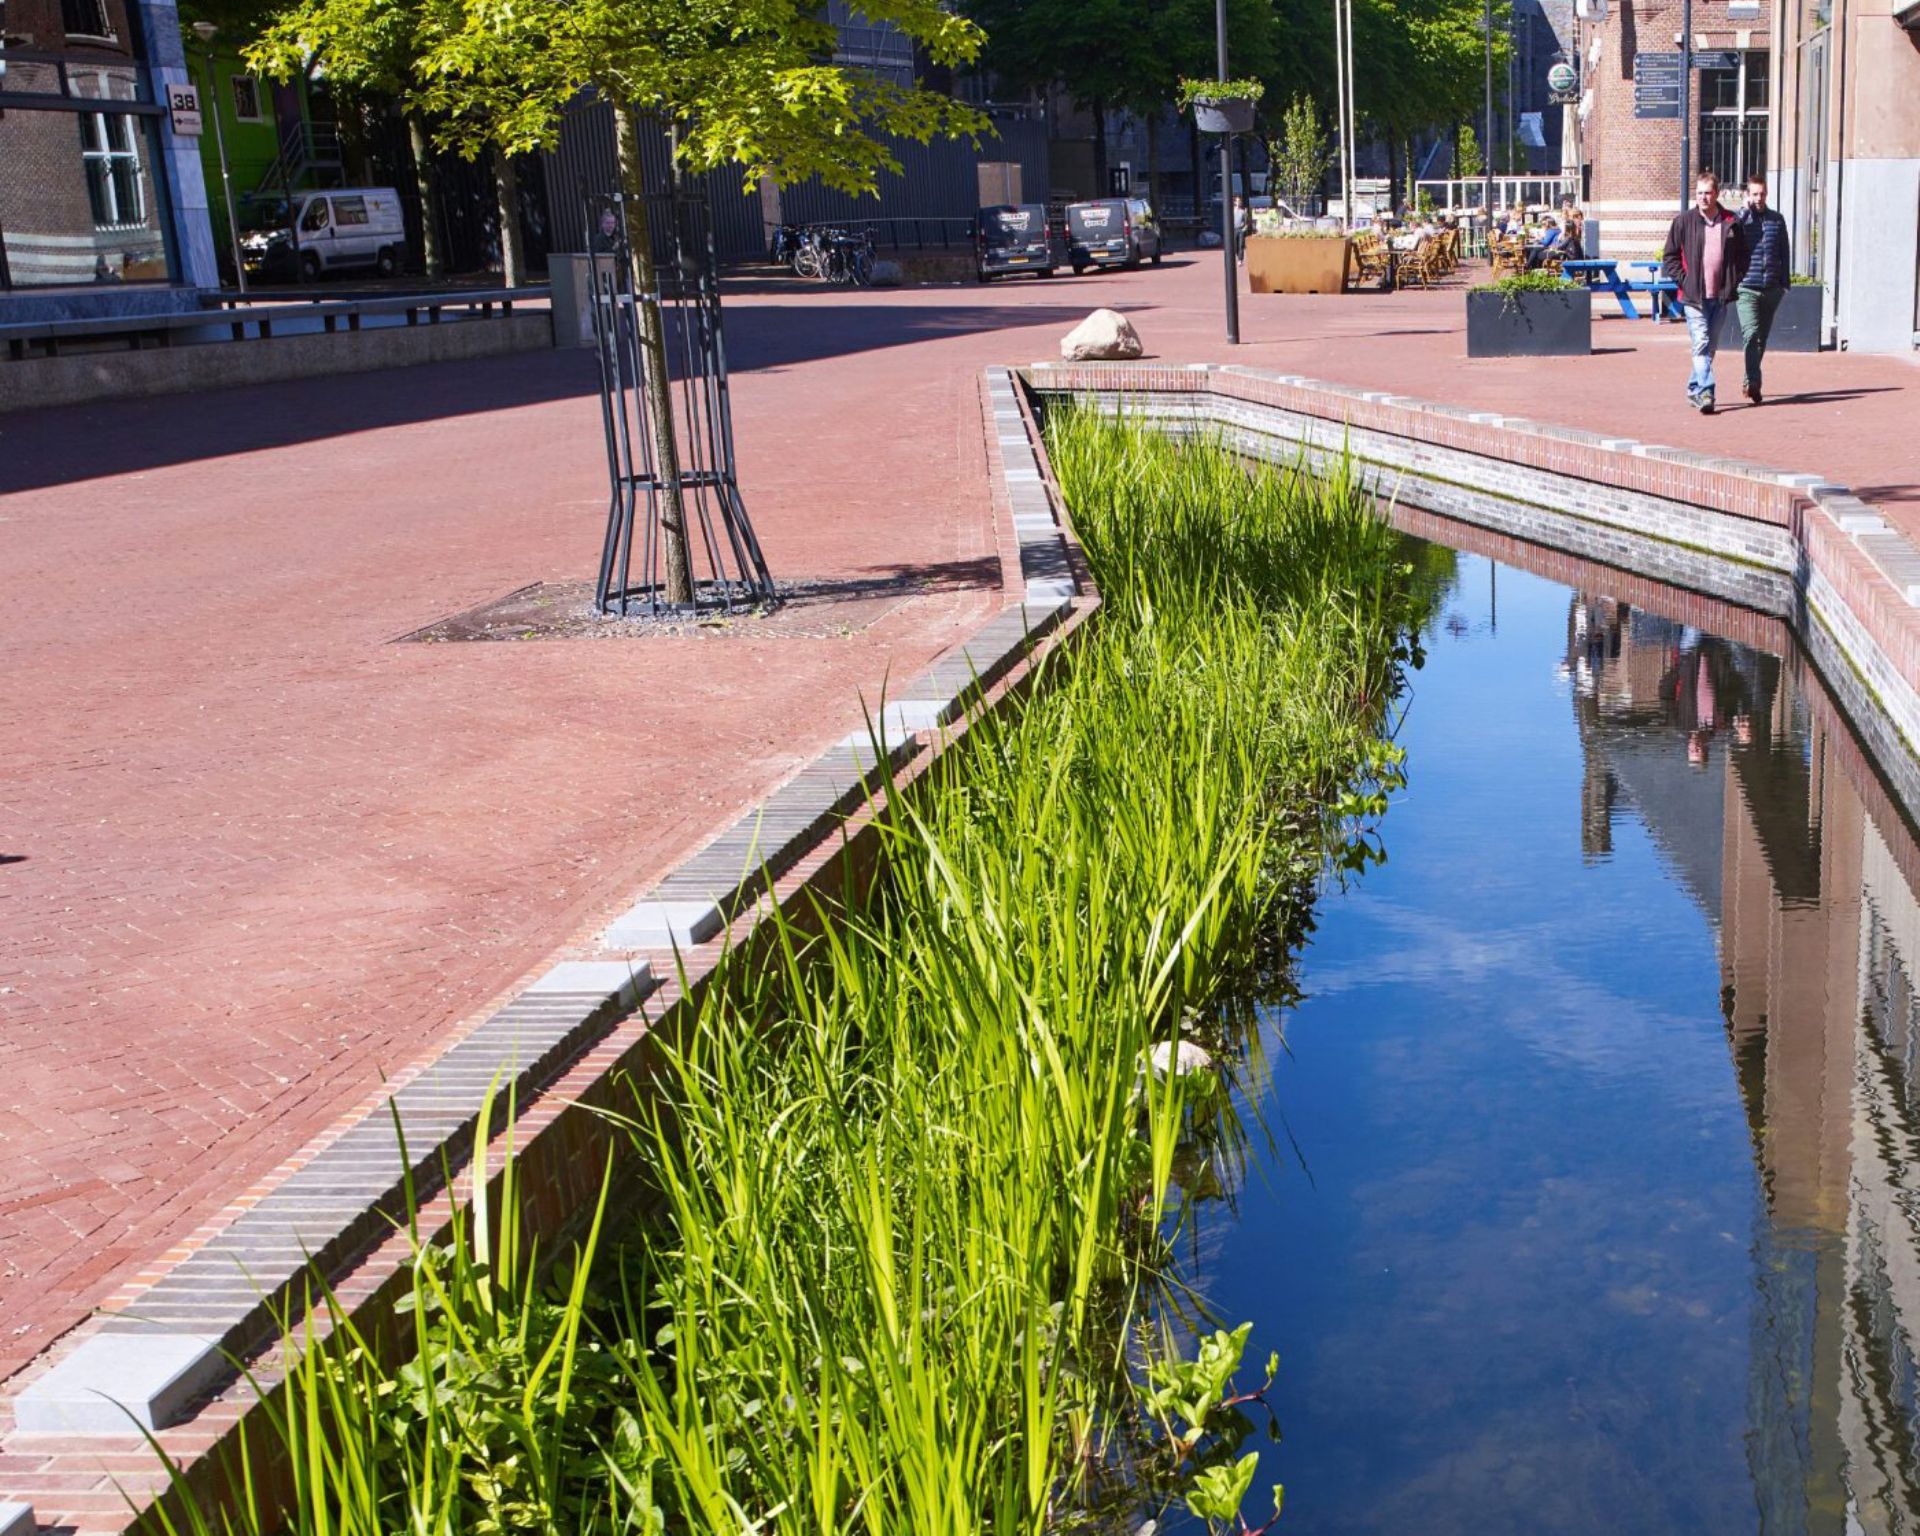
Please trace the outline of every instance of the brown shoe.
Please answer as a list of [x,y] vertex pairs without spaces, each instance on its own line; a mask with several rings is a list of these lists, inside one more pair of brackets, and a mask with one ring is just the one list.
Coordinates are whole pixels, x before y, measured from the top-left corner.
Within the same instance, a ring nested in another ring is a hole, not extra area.
[[1763,403],[1762,394],[1759,386],[1752,382],[1745,382],[1743,386],[1743,395],[1751,403],[1756,406]]

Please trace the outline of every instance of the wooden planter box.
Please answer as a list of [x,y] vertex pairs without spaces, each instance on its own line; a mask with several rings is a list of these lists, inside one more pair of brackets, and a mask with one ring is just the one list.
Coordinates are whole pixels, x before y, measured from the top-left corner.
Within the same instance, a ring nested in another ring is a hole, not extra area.
[[[1816,352],[1820,350],[1824,287],[1819,285],[1799,285],[1789,287],[1775,313],[1767,345],[1768,352]],[[1739,352],[1745,346],[1736,304],[1730,301],[1723,316],[1718,348]]]
[[1339,294],[1345,290],[1349,258],[1349,239],[1344,235],[1322,236],[1251,236],[1247,242],[1246,263],[1249,286],[1252,293]]
[[1467,293],[1467,352],[1469,357],[1522,356],[1585,356],[1591,351],[1591,290],[1578,289],[1561,292]]

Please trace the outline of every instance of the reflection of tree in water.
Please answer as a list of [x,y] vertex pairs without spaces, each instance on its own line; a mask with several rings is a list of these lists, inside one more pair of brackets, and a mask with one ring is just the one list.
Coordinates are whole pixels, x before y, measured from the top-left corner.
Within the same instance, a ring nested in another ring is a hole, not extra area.
[[1920,1532],[1920,1033],[1920,1013],[1906,957],[1920,955],[1920,905],[1900,870],[1914,866],[1912,828],[1876,824],[1849,777],[1857,762],[1815,720],[1802,691],[1819,686],[1810,669],[1586,591],[1570,600],[1563,666],[1583,749],[1582,846],[1591,859],[1610,856],[1617,815],[1629,807],[1680,883],[1716,925],[1730,1060],[1750,1127],[1757,1175],[1746,1442],[1759,1532]]

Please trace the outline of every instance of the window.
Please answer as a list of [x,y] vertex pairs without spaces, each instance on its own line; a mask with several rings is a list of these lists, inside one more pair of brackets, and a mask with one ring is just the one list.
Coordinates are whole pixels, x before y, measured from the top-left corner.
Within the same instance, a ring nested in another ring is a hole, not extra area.
[[142,170],[132,116],[122,113],[84,113],[79,115],[82,155],[95,227],[138,225],[146,222]]
[[1767,172],[1767,136],[1769,113],[1769,53],[1762,50],[1739,53],[1734,68],[1701,69],[1699,79],[1701,163],[1718,172],[1724,188],[1737,188],[1749,174]]
[[301,219],[300,227],[301,233],[316,233],[327,229],[329,220],[328,201],[324,196],[312,201],[307,207]]
[[369,222],[366,202],[364,197],[336,197],[332,199],[334,220],[337,228],[344,229],[350,226],[363,226]]
[[105,0],[61,0],[64,32],[69,36],[112,39],[115,35],[106,13]]
[[230,80],[236,120],[247,122],[257,122],[263,119],[258,81],[250,75],[236,74]]

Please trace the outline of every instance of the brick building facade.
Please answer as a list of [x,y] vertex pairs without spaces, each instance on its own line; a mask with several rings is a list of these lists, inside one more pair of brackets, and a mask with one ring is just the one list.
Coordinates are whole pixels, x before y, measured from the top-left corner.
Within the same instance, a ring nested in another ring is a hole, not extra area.
[[0,0],[0,321],[179,307],[192,302],[197,288],[212,282],[211,241],[196,141],[175,136],[164,102],[166,87],[185,80],[178,17],[171,0]]
[[[1685,97],[1687,117],[1643,115],[1661,74],[1677,81],[1683,8],[1681,0],[1613,0],[1607,5],[1590,4],[1581,37],[1582,98],[1580,105],[1589,215],[1598,221],[1605,255],[1622,258],[1658,255],[1671,217],[1682,207],[1693,169],[1710,164],[1730,186],[1752,170],[1768,171],[1771,89],[1770,0],[1694,0],[1692,7],[1692,67]],[[1688,152],[1682,164],[1683,126]]]

